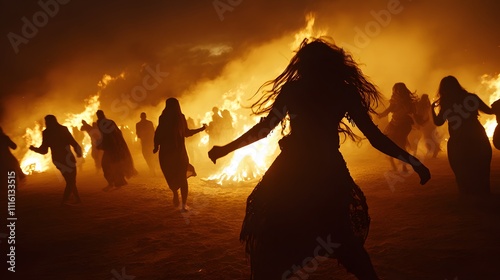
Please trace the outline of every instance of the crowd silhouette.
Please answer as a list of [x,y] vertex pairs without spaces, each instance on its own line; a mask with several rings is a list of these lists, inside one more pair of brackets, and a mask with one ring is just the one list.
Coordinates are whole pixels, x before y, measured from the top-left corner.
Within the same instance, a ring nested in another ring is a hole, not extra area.
[[[485,130],[478,118],[480,113],[494,115],[500,123],[500,100],[488,105],[476,94],[466,91],[455,76],[446,76],[440,81],[435,102],[431,102],[429,94],[419,96],[402,82],[394,83],[388,107],[378,114],[376,110],[382,100],[382,95],[374,84],[366,77],[350,54],[323,37],[304,40],[282,73],[274,79],[263,84],[256,94],[257,100],[252,106],[252,113],[263,116],[259,122],[238,137],[235,133],[236,118],[228,111],[213,106],[211,121],[197,128],[194,119],[184,117],[178,98],[167,98],[156,128],[143,111],[135,127],[135,134],[140,142],[142,155],[151,175],[155,175],[159,166],[172,194],[172,205],[184,212],[188,211],[189,177],[197,175],[189,157],[200,157],[196,152],[188,151],[185,139],[204,131],[210,136],[208,157],[214,164],[232,152],[266,137],[279,123],[286,132],[278,142],[281,152],[248,197],[240,236],[250,260],[251,279],[287,279],[295,274],[290,268],[302,263],[314,250],[320,237],[338,246],[327,257],[337,259],[347,270],[359,279],[379,279],[364,245],[371,223],[365,196],[350,174],[343,156],[340,152],[341,136],[359,143],[362,138],[354,133],[350,125],[355,125],[377,150],[388,156],[393,171],[407,173],[410,166],[420,178],[420,185],[432,179],[430,171],[418,158],[418,145],[425,146],[424,158],[437,158],[442,149],[443,137],[437,129],[447,123],[449,138],[446,145],[446,153],[460,195],[487,195],[491,193],[490,178],[492,147]],[[29,146],[30,150],[44,155],[51,151],[52,162],[66,181],[61,205],[78,205],[82,202],[77,187],[77,168],[82,166],[82,143],[86,132],[91,140],[91,152],[96,172],[103,175],[108,185],[102,190],[118,189],[128,184],[127,180],[138,173],[129,147],[134,133],[126,126],[119,127],[114,121],[106,117],[103,110],[97,110],[96,121],[90,124],[83,120],[80,128],[62,126],[54,115],[45,115],[42,144],[38,147]],[[27,178],[12,151],[18,147],[0,127],[0,168],[3,173],[13,170],[21,182]],[[390,117],[387,126],[381,130],[372,119],[372,115],[381,118]],[[496,126],[492,141],[495,148],[500,150],[500,126]],[[190,147],[199,142],[198,137]]]

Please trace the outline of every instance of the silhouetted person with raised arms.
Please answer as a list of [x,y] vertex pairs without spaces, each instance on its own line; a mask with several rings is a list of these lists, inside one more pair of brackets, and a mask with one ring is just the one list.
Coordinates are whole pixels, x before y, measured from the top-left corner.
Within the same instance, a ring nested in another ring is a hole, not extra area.
[[132,158],[128,147],[125,141],[121,131],[114,121],[106,118],[102,110],[98,110],[96,113],[97,117],[97,125],[102,136],[102,141],[99,143],[98,148],[103,150],[102,165],[104,176],[108,183],[108,185],[104,190],[108,190],[113,187],[120,187],[127,184],[126,178],[129,178],[137,174],[137,172],[134,167]]
[[492,148],[484,128],[478,119],[479,111],[488,114],[493,114],[493,110],[487,105],[476,95],[468,92],[462,87],[457,79],[453,76],[447,76],[441,80],[438,91],[438,100],[432,104],[432,108],[439,107],[439,113],[432,110],[434,123],[438,126],[443,125],[448,120],[448,129],[450,137],[447,144],[448,158],[451,167],[454,173],[460,193],[465,194],[490,194],[490,167],[492,155]]
[[156,169],[157,164],[153,153],[154,145],[154,137],[155,129],[152,121],[148,120],[145,111],[140,114],[141,121],[136,124],[136,132],[137,138],[139,138],[141,142],[142,153],[145,160],[149,168],[152,175],[155,175]]
[[83,131],[87,132],[91,140],[91,157],[93,158],[95,167],[97,173],[102,170],[102,161],[103,151],[97,148],[99,144],[102,140],[102,136],[100,132],[96,122],[93,122],[92,125],[88,124],[85,120],[82,120],[82,125],[80,129],[82,131]]
[[22,171],[19,162],[16,157],[12,154],[10,150],[13,149],[13,150],[17,149],[17,145],[11,140],[9,136],[6,135],[0,126],[0,170],[4,176],[8,172],[14,171],[17,179],[22,181],[25,180],[26,176]]
[[366,136],[372,145],[384,153],[412,165],[419,175],[422,184],[431,178],[427,168],[383,134],[372,121],[369,113],[374,113],[380,97],[376,87],[368,81],[350,55],[340,48],[323,39],[303,40],[299,49],[285,70],[275,79],[265,83],[263,87],[269,87],[252,107],[255,114],[268,114],[261,121],[234,141],[224,146],[214,146],[208,154],[213,162],[233,151],[265,137],[281,121],[282,126],[286,126],[285,117],[289,116],[290,132],[279,141],[281,152],[248,198],[246,212],[239,240],[246,242],[246,250],[250,257],[252,279],[288,279],[295,274],[291,267],[302,266],[305,259],[315,255],[319,240],[332,246],[328,252],[322,251],[320,255],[334,257],[359,279],[378,279],[368,255],[363,246],[367,235],[370,221],[365,197],[350,175],[339,149],[341,134],[352,139],[360,140],[346,124],[344,118],[355,123]]
[[76,167],[76,159],[73,154],[70,147],[72,147],[77,157],[82,157],[82,150],[80,146],[76,141],[68,129],[68,128],[58,123],[57,118],[53,115],[47,115],[45,118],[45,124],[46,128],[42,133],[42,143],[40,147],[29,146],[29,149],[40,154],[46,154],[50,148],[52,157],[52,161],[56,167],[61,173],[65,180],[66,185],[63,197],[62,204],[69,204],[70,195],[73,194],[77,204],[82,203],[76,185],[76,176],[77,172]]
[[174,98],[167,98],[166,105],[159,119],[158,127],[155,132],[154,141],[154,153],[159,152],[159,160],[160,166],[169,187],[173,193],[173,203],[175,207],[179,206],[178,190],[180,189],[182,201],[181,211],[188,211],[187,203],[188,193],[188,185],[187,178],[191,176],[197,176],[193,166],[190,164],[185,144],[185,138],[205,130],[206,126],[204,124],[201,128],[195,129],[189,129],[187,125],[186,119],[183,114],[178,100]]
[[[412,130],[413,120],[412,116],[415,112],[415,103],[417,100],[417,96],[409,90],[403,82],[395,83],[392,89],[392,94],[389,107],[381,113],[380,112],[379,117],[384,117],[391,113],[392,113],[391,120],[385,129],[384,133],[395,143],[401,148],[407,150],[408,142],[408,136]],[[392,157],[390,159],[391,165],[394,171],[397,171],[397,167]],[[407,172],[406,165],[403,164],[403,172]]]

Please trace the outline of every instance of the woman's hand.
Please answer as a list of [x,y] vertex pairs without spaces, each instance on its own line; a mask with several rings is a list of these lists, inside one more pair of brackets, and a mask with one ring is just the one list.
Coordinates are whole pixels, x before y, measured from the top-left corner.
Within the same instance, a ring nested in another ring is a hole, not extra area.
[[415,172],[419,175],[420,179],[420,184],[423,185],[429,181],[431,177],[431,175],[429,169],[423,164],[419,161],[417,159],[417,162],[412,164],[412,166]]
[[208,153],[208,155],[212,162],[215,164],[217,159],[218,159],[228,154],[228,153],[224,147],[218,146],[214,146]]

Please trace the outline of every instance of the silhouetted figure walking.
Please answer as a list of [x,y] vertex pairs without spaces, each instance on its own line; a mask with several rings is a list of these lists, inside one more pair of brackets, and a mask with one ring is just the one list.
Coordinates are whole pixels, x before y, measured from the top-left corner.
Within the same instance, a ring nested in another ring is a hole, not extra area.
[[455,77],[451,76],[447,76],[441,80],[438,91],[438,100],[432,104],[433,108],[440,107],[439,114],[432,110],[434,123],[438,126],[443,125],[448,120],[448,129],[450,137],[447,144],[448,152],[448,159],[455,176],[460,193],[465,194],[486,194],[490,193],[490,166],[492,155],[492,148],[484,128],[478,120],[479,111],[489,114],[493,114],[493,110],[487,105],[476,95],[468,92],[463,88]]
[[[386,110],[379,114],[379,117],[384,117],[391,113],[392,113],[391,120],[385,129],[384,133],[395,143],[401,148],[406,150],[408,143],[408,136],[412,130],[413,120],[412,116],[415,112],[415,103],[417,99],[417,96],[409,90],[405,84],[400,82],[395,84],[392,89],[392,94],[389,107]],[[397,167],[392,157],[390,161],[393,170],[397,171]],[[403,171],[406,172],[406,165],[403,164]]]
[[82,150],[80,146],[76,141],[67,128],[59,123],[54,115],[47,115],[45,118],[46,129],[42,133],[42,143],[40,147],[29,146],[29,149],[40,154],[46,154],[50,148],[52,157],[52,161],[56,167],[61,173],[65,180],[66,185],[61,205],[68,204],[70,195],[73,194],[77,204],[82,203],[76,186],[76,176],[77,172],[76,167],[76,160],[71,150],[70,146],[73,147],[77,157],[82,157]]
[[145,160],[150,170],[151,174],[155,175],[156,171],[157,161],[156,163],[155,157],[153,153],[154,145],[154,139],[155,129],[153,123],[147,119],[146,112],[140,113],[141,121],[136,124],[136,133],[141,142],[142,153]]
[[321,252],[321,256],[336,257],[346,268],[360,279],[378,279],[363,245],[367,236],[370,221],[365,197],[350,175],[339,149],[340,143],[339,133],[352,139],[359,139],[343,121],[344,117],[354,122],[367,137],[373,146],[386,154],[411,164],[420,176],[422,184],[431,178],[427,168],[383,134],[371,120],[369,112],[374,113],[374,107],[379,101],[380,95],[375,86],[366,79],[350,55],[346,54],[344,50],[322,39],[315,39],[311,41],[304,40],[296,54],[284,71],[275,79],[265,83],[263,87],[270,86],[252,107],[255,114],[268,114],[261,121],[234,141],[222,147],[216,146],[210,150],[209,156],[213,162],[233,151],[263,138],[281,121],[282,126],[286,126],[285,117],[290,115],[290,133],[279,141],[281,152],[248,198],[246,212],[239,240],[246,242],[246,250],[250,257],[252,279],[291,279],[295,272],[293,268],[304,264],[305,260],[318,254],[317,247],[327,243],[329,248]]
[[91,126],[84,120],[82,120],[82,125],[80,129],[82,131],[83,131],[87,132],[91,140],[91,157],[93,158],[95,167],[97,173],[102,170],[102,161],[103,151],[97,148],[102,140],[102,136],[100,132],[96,122],[93,122]]
[[0,170],[3,176],[9,172],[14,171],[17,179],[22,181],[25,180],[26,176],[22,171],[19,162],[15,156],[11,153],[10,149],[17,150],[17,145],[6,135],[0,126]]
[[161,169],[169,186],[173,193],[173,203],[175,207],[179,207],[178,191],[180,188],[182,200],[181,211],[187,211],[188,183],[187,178],[191,176],[197,176],[194,168],[189,162],[189,160],[185,145],[185,138],[205,130],[206,126],[196,129],[188,129],[185,117],[182,113],[180,105],[177,99],[169,97],[166,101],[166,105],[159,119],[159,123],[154,136],[154,153],[159,152],[159,161]]
[[103,190],[108,190],[113,187],[120,187],[127,184],[126,178],[129,178],[137,174],[137,172],[134,167],[132,158],[128,147],[120,130],[114,121],[106,118],[102,110],[98,110],[96,113],[97,117],[97,124],[102,136],[102,141],[99,143],[98,148],[103,150],[102,165],[104,176],[108,183],[108,186]]

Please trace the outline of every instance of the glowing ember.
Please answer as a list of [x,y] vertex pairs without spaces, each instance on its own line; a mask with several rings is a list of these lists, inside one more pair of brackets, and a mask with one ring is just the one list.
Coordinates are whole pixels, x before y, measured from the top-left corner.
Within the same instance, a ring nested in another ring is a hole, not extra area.
[[[488,89],[492,92],[489,97],[489,104],[493,103],[495,101],[500,99],[500,74],[499,74],[495,77],[493,77],[488,75],[484,75],[483,74],[481,84],[486,85]],[[497,125],[496,117],[492,116],[494,117],[489,117],[484,124],[485,129],[488,136],[491,139],[493,136],[494,131]]]

